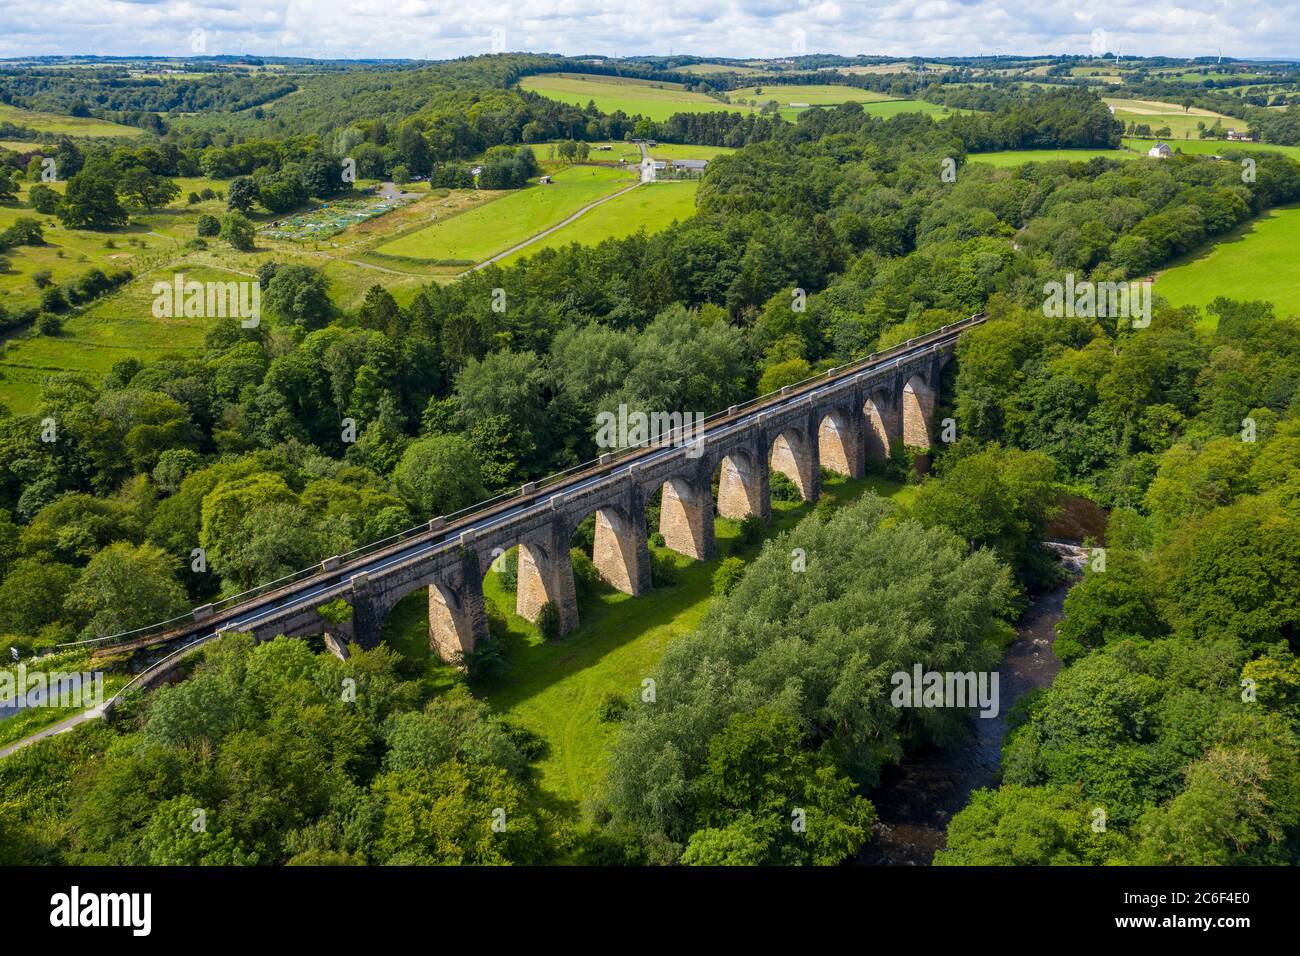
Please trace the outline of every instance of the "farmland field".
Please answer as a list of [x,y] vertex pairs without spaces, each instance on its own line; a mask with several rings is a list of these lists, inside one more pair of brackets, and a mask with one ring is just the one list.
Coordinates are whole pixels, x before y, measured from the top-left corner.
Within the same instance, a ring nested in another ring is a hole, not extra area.
[[429,262],[478,263],[560,222],[584,206],[635,181],[625,171],[598,166],[572,166],[555,174],[553,184],[535,185],[507,193],[498,199],[380,246],[373,251],[384,257],[398,257]]
[[570,225],[507,257],[502,264],[508,264],[547,248],[559,248],[574,243],[586,245],[599,243],[605,239],[626,237],[644,227],[648,234],[661,230],[676,220],[680,221],[691,217],[696,209],[694,203],[699,181],[682,180],[645,184],[592,210]]
[[703,94],[692,92],[680,84],[656,81],[644,81],[605,76],[563,73],[552,73],[526,77],[519,82],[521,88],[576,106],[584,106],[593,100],[601,111],[611,113],[620,109],[629,115],[640,114],[656,121],[666,120],[675,113],[685,112],[750,111],[748,107],[728,105]]
[[1153,289],[1176,306],[1195,305],[1203,307],[1219,295],[1241,300],[1261,299],[1273,302],[1279,315],[1300,315],[1300,272],[1296,268],[1296,250],[1300,248],[1300,206],[1273,210],[1160,273]]
[[[1171,141],[1169,145],[1176,150],[1192,155],[1222,155],[1229,151],[1241,150],[1250,152],[1269,151],[1281,153],[1295,159],[1300,160],[1300,146],[1272,145],[1263,143],[1241,142],[1232,142],[1211,139],[1203,140],[1194,138],[1190,140],[1181,140]],[[1154,145],[1156,140],[1125,137],[1122,142],[1126,147],[1144,153]]]
[[183,272],[186,278],[203,282],[242,280],[247,276],[195,264],[179,263],[137,278],[120,291],[101,300],[82,313],[68,317],[62,334],[54,337],[34,335],[11,341],[0,359],[0,401],[16,413],[30,410],[38,395],[41,379],[52,372],[76,370],[96,382],[119,361],[131,357],[146,361],[174,351],[193,351],[201,347],[208,319],[189,318],[158,319],[152,314],[153,284],[160,279],[170,281],[174,272]]
[[759,105],[774,101],[783,106],[787,107],[794,103],[813,105],[833,105],[846,102],[876,102],[897,99],[887,94],[850,86],[828,84],[810,85],[791,85],[783,84],[766,86],[760,85],[728,92],[728,96],[734,103],[747,104],[752,100]]
[[81,136],[132,137],[141,135],[143,131],[137,127],[126,126],[89,117],[76,117],[28,110],[0,102],[0,123],[9,123],[43,132]]
[[1179,104],[1150,100],[1139,100],[1106,97],[1104,101],[1115,108],[1115,117],[1125,124],[1126,129],[1130,123],[1147,124],[1153,131],[1168,126],[1171,131],[1170,139],[1182,140],[1198,138],[1198,123],[1204,123],[1206,127],[1213,127],[1216,120],[1221,122],[1224,129],[1248,130],[1249,126],[1245,120],[1214,112],[1210,110],[1192,107],[1186,113]]

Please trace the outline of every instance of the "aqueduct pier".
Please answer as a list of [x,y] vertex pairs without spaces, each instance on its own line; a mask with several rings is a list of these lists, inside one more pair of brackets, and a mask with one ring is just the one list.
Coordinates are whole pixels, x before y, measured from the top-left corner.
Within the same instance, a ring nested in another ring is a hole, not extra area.
[[[941,370],[954,353],[959,334],[985,319],[978,315],[764,398],[710,417],[693,446],[636,448],[615,454],[558,479],[524,487],[512,495],[452,519],[436,519],[397,542],[351,559],[329,559],[316,571],[285,586],[221,607],[197,608],[187,620],[132,641],[104,646],[100,652],[116,653],[193,647],[224,632],[251,633],[256,640],[322,634],[340,654],[348,643],[375,647],[385,618],[399,601],[416,590],[428,591],[430,646],[445,660],[456,661],[488,633],[482,581],[495,558],[518,547],[517,611],[534,622],[546,602],[557,607],[561,634],[578,626],[578,610],[569,545],[576,529],[590,514],[595,516],[593,562],[601,577],[618,590],[638,596],[652,589],[645,513],[653,496],[662,490],[659,530],[667,547],[698,560],[714,556],[714,476],[718,478],[716,513],[739,520],[751,514],[770,519],[770,475],[774,470],[788,477],[805,501],[818,499],[822,467],[852,477],[863,477],[868,461],[884,459],[901,448],[929,450]],[[352,607],[352,620],[341,625],[324,620],[317,608],[341,598]]]

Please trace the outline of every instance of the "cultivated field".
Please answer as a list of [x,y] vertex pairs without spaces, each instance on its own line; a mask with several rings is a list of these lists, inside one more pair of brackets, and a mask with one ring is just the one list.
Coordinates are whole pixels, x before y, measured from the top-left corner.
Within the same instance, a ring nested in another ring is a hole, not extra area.
[[834,105],[846,102],[876,102],[897,99],[886,94],[850,86],[828,84],[810,85],[794,85],[781,84],[768,86],[759,85],[729,92],[728,97],[734,103],[760,106],[768,102],[775,102],[784,108],[795,104],[818,105]]
[[1300,248],[1300,206],[1272,210],[1159,274],[1153,289],[1176,306],[1191,305],[1204,306],[1218,296],[1242,300],[1260,299],[1273,302],[1279,315],[1300,315],[1300,270],[1296,269],[1297,252]]
[[1180,105],[1161,101],[1109,98],[1103,100],[1115,109],[1115,117],[1128,127],[1129,123],[1148,124],[1153,132],[1167,126],[1171,131],[1169,138],[1181,141],[1198,137],[1198,122],[1211,129],[1218,120],[1224,129],[1234,128],[1240,131],[1248,130],[1249,126],[1244,120],[1193,106],[1185,112]]

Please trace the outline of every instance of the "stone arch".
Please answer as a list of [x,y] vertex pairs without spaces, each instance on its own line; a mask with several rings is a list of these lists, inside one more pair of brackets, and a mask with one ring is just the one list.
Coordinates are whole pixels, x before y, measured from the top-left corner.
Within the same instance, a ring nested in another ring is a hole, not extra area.
[[570,546],[578,529],[589,516],[594,516],[594,531],[591,558],[600,577],[617,590],[634,596],[648,593],[651,588],[650,566],[643,515],[638,520],[631,517],[625,508],[610,504],[601,506],[583,516],[568,533],[567,540]]
[[931,446],[930,429],[930,420],[934,413],[936,401],[935,391],[922,375],[916,374],[909,378],[903,388],[901,397],[903,442],[906,447],[928,450]]
[[710,484],[683,475],[669,478],[663,483],[660,510],[660,531],[666,547],[692,558],[706,560],[713,557],[715,545],[714,507]]
[[865,400],[862,411],[864,419],[864,458],[875,463],[884,463],[890,458],[891,452],[890,403],[887,393],[877,391]]
[[815,501],[819,492],[819,464],[816,445],[807,436],[802,429],[792,427],[781,431],[772,442],[769,462],[771,470],[781,473],[792,481],[804,501]]
[[428,586],[428,612],[429,646],[444,662],[463,665],[463,656],[473,651],[478,641],[488,636],[487,616],[484,601],[481,578],[474,576],[472,583],[463,580],[459,588],[442,581],[435,581]]
[[740,520],[752,515],[757,515],[765,521],[770,519],[770,499],[768,489],[768,472],[763,461],[746,451],[737,448],[722,457],[714,474],[717,482],[717,513],[725,517]]
[[561,634],[567,633],[577,627],[578,619],[573,573],[566,540],[562,544],[550,534],[545,541],[533,536],[519,541],[516,598],[516,612],[525,619],[536,623],[542,607],[547,603],[553,603],[559,612]]
[[851,478],[861,478],[864,472],[862,427],[860,415],[854,415],[852,409],[833,407],[824,414],[818,426],[818,436],[819,462],[822,467]]

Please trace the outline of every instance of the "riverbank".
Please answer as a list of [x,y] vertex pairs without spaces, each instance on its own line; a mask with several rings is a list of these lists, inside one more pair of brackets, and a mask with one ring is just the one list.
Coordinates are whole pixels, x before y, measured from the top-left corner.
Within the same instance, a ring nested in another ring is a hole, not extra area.
[[1079,578],[1072,576],[1055,589],[1035,598],[1016,626],[1017,636],[999,666],[999,710],[996,717],[972,720],[965,737],[947,747],[918,751],[897,765],[886,768],[881,785],[869,795],[879,814],[874,840],[862,850],[854,861],[861,865],[929,865],[936,851],[945,847],[947,826],[953,815],[965,807],[973,790],[995,786],[1010,713],[1016,702],[1029,691],[1052,684],[1061,664],[1052,651],[1056,625],[1062,615],[1065,596]]

